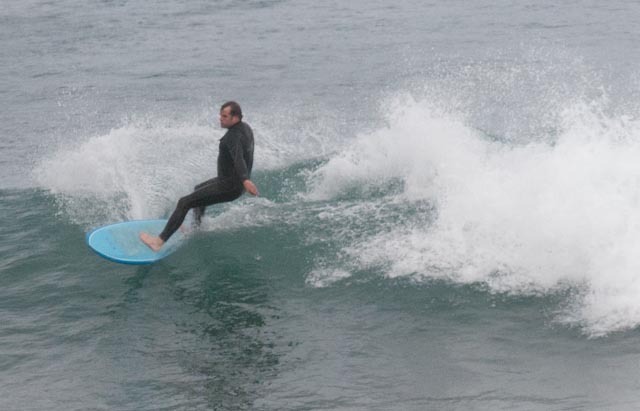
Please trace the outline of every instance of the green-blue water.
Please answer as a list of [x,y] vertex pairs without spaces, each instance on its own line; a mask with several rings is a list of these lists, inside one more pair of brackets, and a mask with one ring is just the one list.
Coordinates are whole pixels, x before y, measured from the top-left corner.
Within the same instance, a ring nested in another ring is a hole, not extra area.
[[[0,202],[0,410],[568,410],[633,410],[639,406],[640,253],[640,123],[638,119],[638,5],[618,1],[602,4],[422,2],[405,0],[398,3],[278,1],[218,2],[7,2],[0,7]],[[255,181],[262,195],[210,208],[202,229],[162,262],[144,267],[117,265],[98,257],[84,245],[85,233],[98,226],[130,219],[167,217],[178,198],[216,171],[218,105],[230,98],[239,100],[256,135]]]

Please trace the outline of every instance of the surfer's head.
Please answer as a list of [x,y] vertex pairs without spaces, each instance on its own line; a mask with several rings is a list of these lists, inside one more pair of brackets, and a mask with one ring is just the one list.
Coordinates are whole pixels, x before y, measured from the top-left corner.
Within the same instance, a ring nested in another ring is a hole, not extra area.
[[237,102],[233,101],[228,101],[221,106],[220,113],[220,123],[221,127],[225,128],[229,128],[241,121],[243,116],[242,111],[240,106]]

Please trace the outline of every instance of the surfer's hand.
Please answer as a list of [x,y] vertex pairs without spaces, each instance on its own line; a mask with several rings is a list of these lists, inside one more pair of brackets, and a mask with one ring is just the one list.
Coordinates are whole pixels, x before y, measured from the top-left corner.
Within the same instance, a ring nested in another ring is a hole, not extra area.
[[254,183],[248,179],[243,181],[243,185],[246,191],[252,195],[254,196],[258,196],[259,194],[258,190]]

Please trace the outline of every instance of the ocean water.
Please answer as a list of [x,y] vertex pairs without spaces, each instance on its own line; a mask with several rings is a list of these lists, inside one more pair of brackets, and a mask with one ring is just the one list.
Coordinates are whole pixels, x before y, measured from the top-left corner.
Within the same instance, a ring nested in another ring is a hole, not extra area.
[[[0,11],[0,410],[635,410],[640,404],[640,35],[637,29],[640,7],[636,2],[379,1],[80,1],[3,0]],[[179,197],[216,172],[219,105],[230,98],[239,101],[256,135],[255,181],[262,194],[209,208],[202,228],[174,254],[157,264],[141,267],[118,265],[99,258],[84,245],[85,233],[98,226],[123,220],[168,217]]]

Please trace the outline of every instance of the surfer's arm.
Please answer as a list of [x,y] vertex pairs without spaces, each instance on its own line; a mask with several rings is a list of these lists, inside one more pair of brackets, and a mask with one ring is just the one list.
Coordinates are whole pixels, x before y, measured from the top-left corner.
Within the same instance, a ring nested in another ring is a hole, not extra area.
[[232,159],[236,175],[237,175],[242,183],[245,190],[253,196],[258,196],[259,194],[258,190],[254,183],[250,180],[247,166],[244,158],[242,145],[239,138],[229,139],[227,143],[227,147]]
[[227,145],[229,153],[231,156],[236,175],[238,176],[239,180],[243,182],[249,179],[249,175],[247,166],[244,158],[243,149],[239,136],[236,136],[236,138],[232,138],[227,141]]

